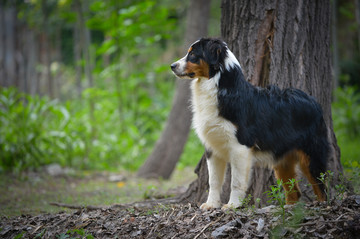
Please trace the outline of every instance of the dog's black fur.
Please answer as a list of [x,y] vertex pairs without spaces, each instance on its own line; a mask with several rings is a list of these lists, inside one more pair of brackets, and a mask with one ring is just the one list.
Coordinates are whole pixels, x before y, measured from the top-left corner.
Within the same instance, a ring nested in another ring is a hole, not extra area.
[[221,40],[203,39],[199,41],[200,49],[193,45],[195,51],[202,50],[205,54],[205,61],[210,63],[209,66],[210,78],[214,76],[222,67],[223,71],[220,76],[218,88],[218,98],[220,115],[233,123],[237,128],[236,136],[240,144],[255,148],[262,151],[270,151],[275,155],[275,159],[279,159],[286,153],[296,149],[304,152],[310,157],[310,171],[314,178],[318,179],[321,173],[325,173],[330,149],[327,134],[327,128],[324,121],[321,107],[314,98],[298,89],[291,88],[283,90],[276,86],[271,85],[266,88],[255,87],[246,81],[239,65],[235,65],[229,72],[224,65],[224,61],[227,56],[226,45]]

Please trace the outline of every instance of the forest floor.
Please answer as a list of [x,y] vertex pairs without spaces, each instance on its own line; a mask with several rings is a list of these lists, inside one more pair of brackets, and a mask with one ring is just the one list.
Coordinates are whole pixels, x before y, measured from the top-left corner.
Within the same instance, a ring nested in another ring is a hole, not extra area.
[[[282,208],[278,206],[270,206],[258,209],[252,206],[245,206],[241,208],[224,212],[219,209],[202,212],[197,205],[189,203],[171,203],[171,200],[156,198],[173,196],[187,188],[181,186],[186,185],[196,177],[191,170],[188,169],[176,172],[171,182],[134,179],[133,175],[103,173],[61,173],[57,176],[41,173],[24,173],[22,177],[10,175],[0,175],[0,238],[222,238],[226,237],[231,238],[360,238],[360,195],[346,195],[340,200],[334,200],[328,203],[299,203],[293,206]],[[134,203],[148,198],[152,199],[145,203]]]

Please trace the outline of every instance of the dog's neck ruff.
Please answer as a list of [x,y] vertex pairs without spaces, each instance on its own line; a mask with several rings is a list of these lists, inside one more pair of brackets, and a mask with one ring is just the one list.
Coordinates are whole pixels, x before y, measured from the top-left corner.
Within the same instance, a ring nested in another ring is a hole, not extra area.
[[220,86],[219,85],[219,82],[221,78],[223,73],[228,72],[239,70],[242,71],[242,70],[241,66],[239,62],[236,58],[234,54],[227,48],[226,54],[226,58],[224,60],[223,66],[220,66],[220,70],[211,78],[209,80],[214,82],[216,87]]
[[[227,57],[226,57],[224,62],[225,68],[228,72],[229,71],[235,67],[235,66],[239,66],[241,70],[241,66],[240,64],[233,53],[227,48]],[[223,69],[222,70],[223,72]]]

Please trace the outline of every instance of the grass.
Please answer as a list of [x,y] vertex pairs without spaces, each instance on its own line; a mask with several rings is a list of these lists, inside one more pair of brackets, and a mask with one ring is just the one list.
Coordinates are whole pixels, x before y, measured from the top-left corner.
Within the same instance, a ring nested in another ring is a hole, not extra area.
[[[74,205],[83,205],[81,206],[93,205],[97,206],[127,203],[138,201],[154,197],[159,194],[166,194],[171,189],[186,185],[196,178],[192,168],[185,168],[180,170],[176,170],[172,179],[168,181],[160,180],[148,180],[136,178],[133,174],[125,173],[120,174],[126,177],[126,181],[116,182],[109,181],[109,176],[114,174],[107,172],[89,172],[83,171],[77,172],[63,176],[53,177],[43,173],[25,173],[16,176],[11,174],[0,174],[0,188],[1,192],[0,201],[0,216],[10,217],[25,214],[56,213],[65,209],[49,205],[52,202]],[[183,175],[188,175],[188,177],[183,177]]]

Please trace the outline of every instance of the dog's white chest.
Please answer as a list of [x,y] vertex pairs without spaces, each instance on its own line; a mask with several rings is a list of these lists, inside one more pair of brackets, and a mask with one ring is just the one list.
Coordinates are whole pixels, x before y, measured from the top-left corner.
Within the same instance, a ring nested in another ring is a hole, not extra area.
[[217,93],[216,80],[212,79],[197,79],[192,82],[192,107],[194,115],[193,118],[193,126],[202,142],[207,148],[215,151],[224,156],[228,156],[229,150],[235,146],[239,147],[239,145],[235,135],[236,131],[236,127],[229,121],[220,116],[219,115]]

